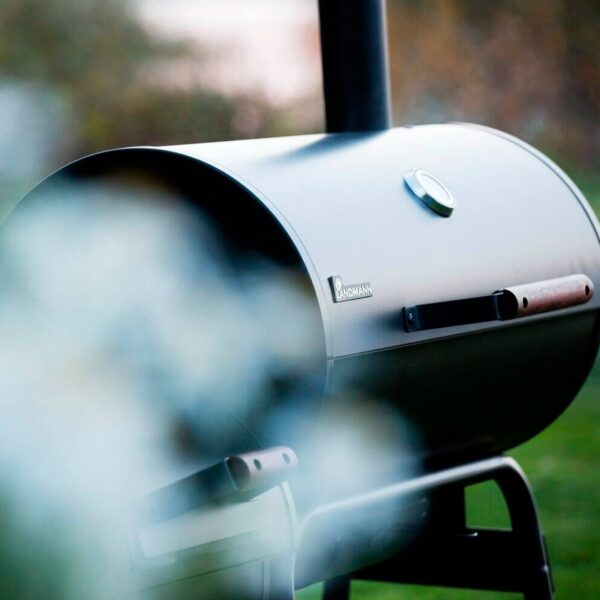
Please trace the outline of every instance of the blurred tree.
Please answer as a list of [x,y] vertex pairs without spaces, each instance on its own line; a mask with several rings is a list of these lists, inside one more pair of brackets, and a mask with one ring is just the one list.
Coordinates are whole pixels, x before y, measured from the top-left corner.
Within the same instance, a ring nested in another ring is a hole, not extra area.
[[559,159],[592,167],[600,157],[600,2],[564,0],[497,0],[490,2],[467,0],[389,0],[389,24],[393,88],[397,121],[417,123],[427,121],[464,120],[481,122],[513,133],[543,147]]
[[38,84],[58,95],[67,106],[71,128],[64,131],[62,156],[55,157],[57,163],[78,155],[114,146],[138,144],[163,144],[264,135],[270,125],[260,100],[243,97],[226,98],[212,90],[166,84],[169,79],[161,76],[174,71],[181,62],[192,66],[204,59],[197,46],[185,41],[175,41],[158,38],[146,29],[138,19],[135,3],[127,0],[3,0],[0,15],[0,78]]
[[[396,123],[460,120],[480,122],[511,132],[539,146],[563,162],[592,167],[600,161],[600,2],[581,0],[388,0],[392,77]],[[307,90],[307,95],[283,110],[256,96],[226,97],[211,89],[205,77],[189,76],[200,72],[207,58],[193,42],[159,38],[139,21],[136,0],[3,0],[0,15],[0,81],[25,81],[47,91],[52,106],[66,106],[69,110],[68,126],[61,126],[63,138],[52,159],[55,165],[81,154],[113,146],[137,144],[163,144],[304,132],[321,129],[320,113],[308,109],[320,101],[316,90]],[[21,129],[38,127],[52,118],[38,118],[35,124],[20,123]],[[307,52],[314,54],[315,30],[307,36]],[[0,175],[7,170],[0,157]]]

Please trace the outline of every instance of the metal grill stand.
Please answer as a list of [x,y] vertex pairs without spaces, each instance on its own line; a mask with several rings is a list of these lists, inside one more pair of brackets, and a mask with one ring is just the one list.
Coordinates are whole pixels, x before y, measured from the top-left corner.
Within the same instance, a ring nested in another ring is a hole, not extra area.
[[[378,564],[326,582],[323,600],[349,600],[352,579],[523,593],[525,600],[553,600],[554,594],[550,566],[532,491],[523,471],[512,458],[498,457],[430,474],[397,486],[398,495],[412,495],[418,492],[428,492],[431,499],[431,516],[426,531],[405,552],[401,552]],[[489,481],[496,482],[506,503],[512,526],[512,530],[473,529],[466,525],[465,491],[468,486]]]

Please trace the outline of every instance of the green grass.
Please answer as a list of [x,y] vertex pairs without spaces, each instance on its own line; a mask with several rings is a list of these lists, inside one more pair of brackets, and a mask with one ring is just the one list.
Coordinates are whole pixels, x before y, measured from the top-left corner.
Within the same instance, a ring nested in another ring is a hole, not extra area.
[[[535,492],[552,564],[558,600],[600,600],[600,365],[598,361],[588,381],[570,408],[549,428],[530,442],[510,452],[526,471]],[[358,582],[352,582],[352,600],[400,600],[404,599],[427,600],[507,600],[523,597],[519,594],[505,594],[456,590],[442,590],[422,587]],[[473,525],[504,526],[507,522],[507,515],[499,494],[493,485],[485,484],[472,489],[469,494],[469,523]],[[600,214],[600,176],[577,177],[577,182],[598,214]],[[317,600],[320,596],[320,585],[298,592],[298,600]]]
[[[600,599],[600,469],[600,366],[597,365],[584,388],[567,412],[549,428],[533,440],[510,453],[523,466],[534,488],[547,541],[556,585],[558,599],[596,600]],[[407,598],[422,600],[509,600],[521,595],[477,592],[461,590],[437,590],[423,587],[355,582],[352,587],[352,600],[387,600]],[[484,526],[506,526],[507,520],[506,510],[495,487],[489,483],[472,489],[469,494],[469,524]],[[298,600],[315,600],[320,597],[319,585],[298,593]]]

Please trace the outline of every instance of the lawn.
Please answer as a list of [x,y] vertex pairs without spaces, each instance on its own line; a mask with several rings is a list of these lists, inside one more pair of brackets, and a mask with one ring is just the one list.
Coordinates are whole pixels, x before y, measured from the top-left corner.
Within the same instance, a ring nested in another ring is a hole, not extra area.
[[[538,437],[509,453],[522,465],[529,477],[536,495],[553,568],[558,600],[598,600],[600,595],[600,364],[598,360],[588,381],[574,402],[564,415]],[[523,597],[518,594],[502,594],[455,590],[438,590],[420,587],[355,582],[352,586],[352,600],[390,600],[394,599],[439,600],[507,600]],[[493,486],[480,486],[470,493],[469,521],[473,524],[488,525],[507,522],[504,507]],[[600,215],[600,177],[577,177],[578,183],[595,209]],[[298,600],[315,600],[320,597],[319,585],[297,593]]]

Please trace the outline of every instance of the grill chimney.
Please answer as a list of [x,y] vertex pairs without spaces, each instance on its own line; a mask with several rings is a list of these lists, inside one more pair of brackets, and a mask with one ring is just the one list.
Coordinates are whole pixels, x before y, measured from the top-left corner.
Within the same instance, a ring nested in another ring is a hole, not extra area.
[[319,0],[320,28],[326,122],[326,132],[333,133],[383,130],[391,127],[390,93],[386,25],[385,0]]

